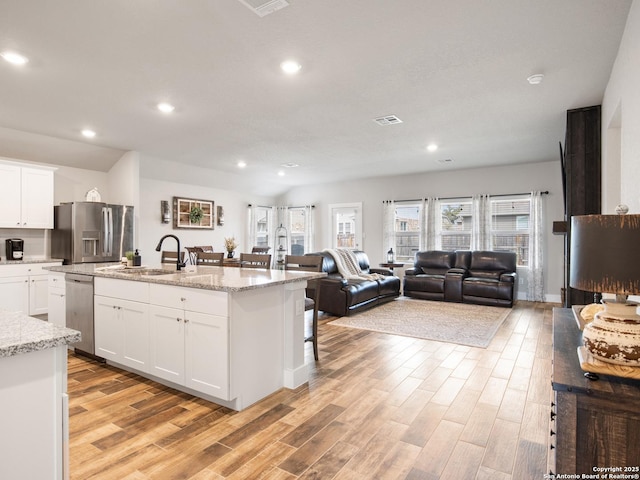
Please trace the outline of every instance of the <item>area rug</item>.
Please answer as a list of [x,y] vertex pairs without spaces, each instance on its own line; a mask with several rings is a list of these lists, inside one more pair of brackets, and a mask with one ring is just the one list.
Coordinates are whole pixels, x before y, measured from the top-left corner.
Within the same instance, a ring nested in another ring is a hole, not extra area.
[[486,348],[502,323],[511,312],[510,308],[443,302],[423,300],[404,297],[400,297],[393,301],[347,317],[343,317],[328,323],[333,325],[412,337]]

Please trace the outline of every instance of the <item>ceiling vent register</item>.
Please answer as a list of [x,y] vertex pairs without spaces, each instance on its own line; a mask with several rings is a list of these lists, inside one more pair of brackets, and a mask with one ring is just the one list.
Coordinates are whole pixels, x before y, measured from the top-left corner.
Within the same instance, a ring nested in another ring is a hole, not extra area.
[[374,121],[380,125],[385,126],[401,123],[403,122],[399,118],[394,115],[390,115],[386,116],[380,117],[374,119]]
[[290,4],[285,0],[238,0],[243,4],[256,13],[258,16],[263,17],[288,6]]

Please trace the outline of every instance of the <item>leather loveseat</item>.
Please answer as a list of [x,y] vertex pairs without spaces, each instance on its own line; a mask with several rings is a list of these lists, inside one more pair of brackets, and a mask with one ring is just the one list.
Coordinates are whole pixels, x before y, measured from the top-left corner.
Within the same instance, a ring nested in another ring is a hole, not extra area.
[[[368,274],[376,273],[381,274],[380,278],[374,279],[346,279],[339,272],[331,253],[325,252],[310,253],[306,255],[321,255],[323,259],[322,271],[327,273],[327,277],[323,277],[318,283],[320,290],[318,310],[338,316],[347,316],[354,312],[360,311],[392,300],[399,296],[401,284],[400,279],[392,274],[389,269],[370,268],[368,256],[362,251],[353,251],[363,273]],[[308,295],[316,294],[312,291]]]
[[484,251],[424,251],[416,253],[414,267],[406,270],[404,280],[404,295],[415,298],[511,307],[515,298],[517,289],[516,256],[514,252]]

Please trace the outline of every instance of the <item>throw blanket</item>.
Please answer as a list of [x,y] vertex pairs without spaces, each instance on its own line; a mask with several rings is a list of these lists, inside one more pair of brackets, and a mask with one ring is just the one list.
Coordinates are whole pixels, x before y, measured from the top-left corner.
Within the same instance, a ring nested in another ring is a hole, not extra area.
[[354,253],[348,249],[325,249],[324,251],[330,254],[333,258],[340,274],[347,279],[358,279],[375,280],[384,278],[384,275],[375,273],[371,274],[364,273],[361,269],[358,261]]

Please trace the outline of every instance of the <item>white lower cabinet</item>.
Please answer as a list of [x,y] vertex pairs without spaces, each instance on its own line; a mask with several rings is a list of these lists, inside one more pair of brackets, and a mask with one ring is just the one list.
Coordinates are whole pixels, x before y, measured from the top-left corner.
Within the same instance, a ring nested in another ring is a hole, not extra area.
[[225,317],[197,312],[191,312],[163,306],[150,305],[151,327],[151,374],[156,376],[210,395],[229,400],[229,376],[228,319]]
[[29,278],[26,276],[15,276],[13,277],[0,277],[0,308],[9,311],[22,312],[28,315],[29,309]]
[[142,372],[149,372],[149,304],[95,295],[94,302],[95,354],[106,359],[131,367]]
[[64,273],[51,272],[48,276],[48,322],[64,327],[66,326],[66,292],[65,277]]
[[54,263],[40,263],[10,264],[0,266],[0,307],[6,310],[22,312],[29,315],[39,315],[48,313],[49,288],[48,279],[48,271],[42,268],[57,265],[61,265],[61,261]]

